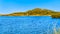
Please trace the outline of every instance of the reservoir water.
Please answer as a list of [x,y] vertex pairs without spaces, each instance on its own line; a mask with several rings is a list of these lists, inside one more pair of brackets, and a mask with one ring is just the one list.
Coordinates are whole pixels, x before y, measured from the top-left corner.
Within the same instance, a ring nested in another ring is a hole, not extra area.
[[59,27],[60,29],[60,19],[56,19],[52,18],[49,16],[0,16],[0,34],[53,34],[54,30],[55,27],[57,31]]

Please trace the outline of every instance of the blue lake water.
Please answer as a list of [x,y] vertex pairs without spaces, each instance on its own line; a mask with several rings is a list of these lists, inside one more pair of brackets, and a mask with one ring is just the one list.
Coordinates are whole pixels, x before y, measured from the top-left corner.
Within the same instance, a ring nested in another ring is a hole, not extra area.
[[49,16],[0,16],[0,34],[53,34],[54,25],[56,28],[56,29],[60,28],[60,19],[54,19]]

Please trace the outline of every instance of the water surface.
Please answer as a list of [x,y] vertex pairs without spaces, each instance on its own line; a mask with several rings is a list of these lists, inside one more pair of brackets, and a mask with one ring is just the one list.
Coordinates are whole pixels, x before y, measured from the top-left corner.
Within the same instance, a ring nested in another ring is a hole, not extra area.
[[53,34],[53,30],[55,26],[56,28],[57,30],[60,26],[60,19],[53,19],[49,16],[0,16],[0,34]]

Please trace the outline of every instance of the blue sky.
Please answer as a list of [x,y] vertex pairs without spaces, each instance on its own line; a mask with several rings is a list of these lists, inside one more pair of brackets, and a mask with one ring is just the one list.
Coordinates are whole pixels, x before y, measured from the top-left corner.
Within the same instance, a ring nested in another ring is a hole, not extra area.
[[23,12],[31,9],[38,8],[44,8],[52,10],[60,11],[60,0],[0,0],[0,14],[6,14],[14,12],[21,12],[22,11]]

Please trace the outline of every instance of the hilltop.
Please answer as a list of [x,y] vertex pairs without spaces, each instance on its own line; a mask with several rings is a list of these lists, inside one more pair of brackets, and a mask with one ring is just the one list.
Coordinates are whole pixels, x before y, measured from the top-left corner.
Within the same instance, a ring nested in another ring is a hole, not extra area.
[[1,15],[2,16],[37,16],[46,15],[50,15],[59,14],[60,12],[56,12],[51,10],[46,9],[34,8],[36,9],[29,10],[25,12],[18,12],[9,14]]
[[49,15],[53,17],[54,18],[60,18],[60,12],[55,11],[46,9],[35,8],[35,9],[30,10],[23,12],[17,12],[9,14],[5,14],[1,15],[0,16],[49,16]]

